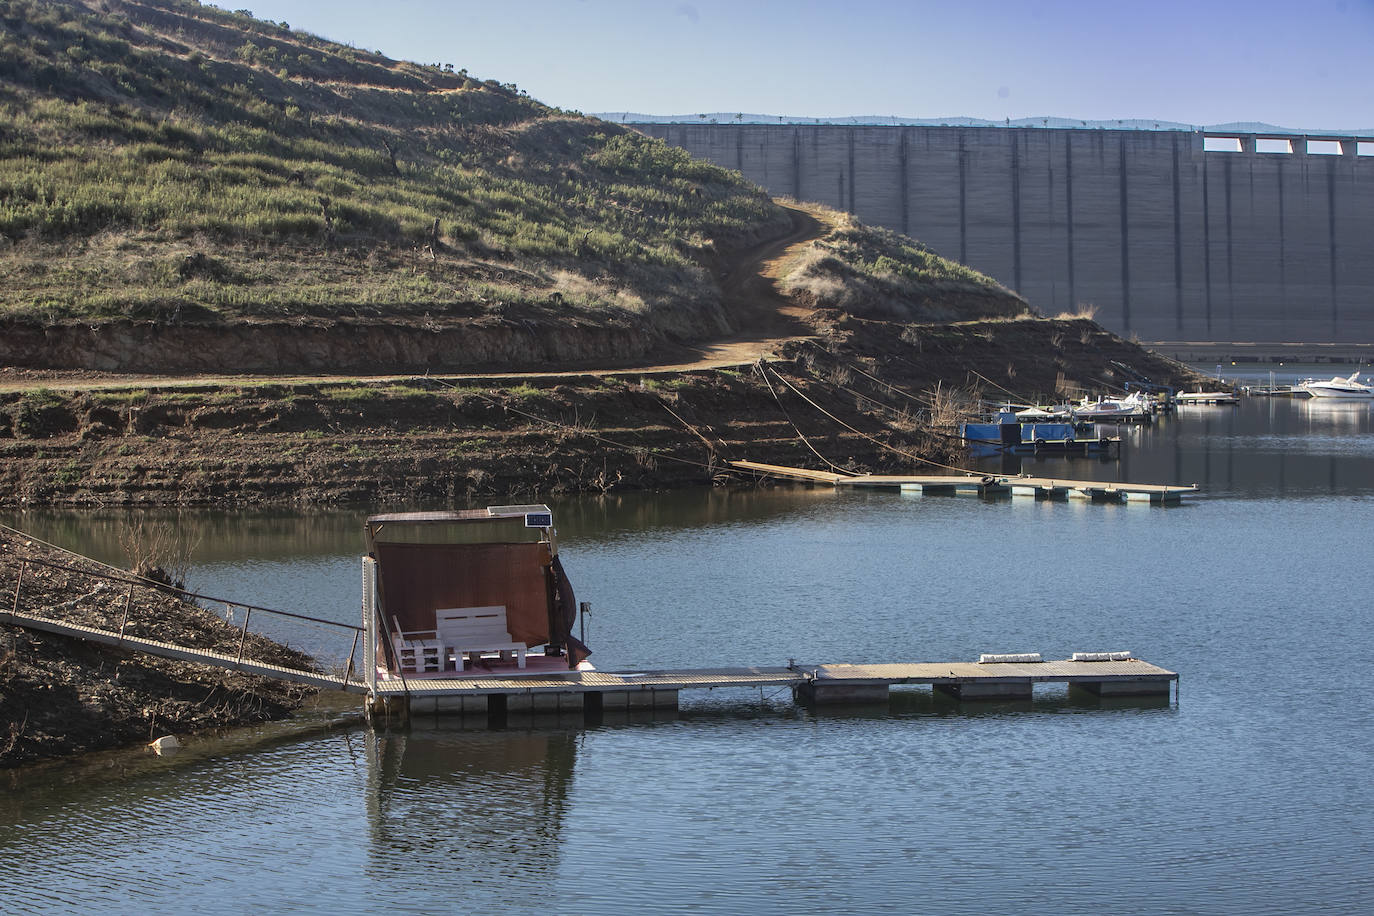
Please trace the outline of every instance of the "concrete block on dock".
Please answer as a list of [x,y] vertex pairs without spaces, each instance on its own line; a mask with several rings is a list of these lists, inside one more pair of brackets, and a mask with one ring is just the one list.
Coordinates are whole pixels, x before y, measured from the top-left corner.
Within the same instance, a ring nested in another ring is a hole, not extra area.
[[847,683],[843,681],[828,681],[820,679],[806,682],[797,686],[795,690],[796,698],[801,702],[816,705],[845,704],[866,704],[887,703],[890,688],[885,684]]
[[632,690],[607,690],[600,693],[601,709],[606,710],[623,709],[636,710],[661,709],[676,709],[678,705],[678,691],[644,688]]
[[583,694],[573,692],[545,692],[541,691],[521,694],[511,694],[506,697],[506,709],[508,714],[558,712],[582,710],[584,703]]
[[1079,682],[1075,685],[1097,696],[1106,697],[1164,695],[1170,694],[1170,681],[1166,679],[1122,679],[1097,682]]
[[1032,682],[1028,679],[1023,681],[983,681],[940,683],[934,685],[935,689],[962,700],[979,699],[1005,700],[1010,699],[1030,699],[1032,695]]
[[426,697],[413,697],[411,705],[412,713],[426,713],[472,715],[486,715],[489,708],[489,698],[485,695],[438,695]]

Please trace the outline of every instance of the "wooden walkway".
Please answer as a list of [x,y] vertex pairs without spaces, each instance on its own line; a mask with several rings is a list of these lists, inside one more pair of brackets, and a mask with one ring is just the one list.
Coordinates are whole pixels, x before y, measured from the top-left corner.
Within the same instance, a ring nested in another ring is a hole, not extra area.
[[1156,504],[1177,504],[1183,496],[1195,494],[1199,489],[1196,484],[1186,486],[1055,479],[1024,476],[984,475],[856,475],[766,464],[742,460],[730,461],[731,466],[760,476],[843,487],[883,488],[922,493],[1030,496],[1040,499],[1084,499],[1107,502],[1140,501]]

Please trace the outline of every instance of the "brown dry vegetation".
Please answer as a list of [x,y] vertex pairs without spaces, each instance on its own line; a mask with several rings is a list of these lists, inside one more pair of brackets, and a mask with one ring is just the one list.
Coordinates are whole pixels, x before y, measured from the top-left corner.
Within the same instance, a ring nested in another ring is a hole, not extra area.
[[829,222],[826,233],[809,245],[790,266],[783,280],[784,291],[819,308],[835,309],[865,318],[905,322],[938,322],[1033,315],[1028,303],[988,277],[961,264],[941,257],[915,240],[881,228],[865,226],[848,214],[828,212]]
[[[150,741],[162,735],[266,721],[291,713],[316,693],[310,688],[127,652],[63,637],[0,624],[0,769],[42,758]],[[231,653],[239,650],[239,632],[208,611],[148,585],[134,588],[89,574],[110,574],[112,570],[0,528],[0,591],[13,600],[22,559],[39,559],[72,568],[58,569],[29,564],[25,569],[19,610],[39,609],[44,617],[117,631],[129,597],[128,634]],[[244,645],[245,656],[283,665],[310,666],[310,658],[250,633]]]
[[816,337],[783,344],[769,364],[838,419],[832,419],[756,368],[524,378],[520,380],[415,378],[405,382],[319,382],[63,391],[57,388],[0,393],[0,505],[293,504],[388,501],[466,504],[541,498],[550,494],[657,488],[717,482],[735,458],[815,465],[819,460],[801,437],[817,445],[827,459],[850,467],[893,471],[920,468],[923,458],[945,465],[959,463],[949,391],[1037,399],[1121,385],[1118,362],[1159,381],[1182,384],[1189,371],[1105,332],[1089,321],[1014,320],[947,324],[896,324],[823,311],[814,317]]

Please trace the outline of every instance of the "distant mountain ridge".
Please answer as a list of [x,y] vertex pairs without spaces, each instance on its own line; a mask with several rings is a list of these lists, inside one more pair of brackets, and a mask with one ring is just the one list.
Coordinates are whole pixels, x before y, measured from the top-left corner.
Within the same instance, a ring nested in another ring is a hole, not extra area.
[[961,116],[937,118],[907,118],[871,115],[840,117],[808,117],[724,112],[684,115],[654,115],[632,112],[601,112],[591,115],[618,124],[702,124],[886,126],[1006,127],[1029,128],[1107,130],[1150,130],[1274,135],[1352,137],[1374,137],[1374,128],[1348,130],[1288,128],[1260,122],[1233,122],[1211,125],[1196,125],[1170,121],[1145,119],[1083,120],[1059,117],[1039,117],[1016,119],[992,120]]

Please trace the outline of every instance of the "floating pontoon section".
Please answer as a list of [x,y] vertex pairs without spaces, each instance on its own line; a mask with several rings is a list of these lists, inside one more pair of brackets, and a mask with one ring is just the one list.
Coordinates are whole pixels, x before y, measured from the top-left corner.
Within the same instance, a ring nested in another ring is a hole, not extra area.
[[1039,499],[1083,499],[1101,502],[1145,501],[1154,504],[1176,504],[1185,496],[1198,493],[1197,484],[1187,486],[1055,479],[1024,476],[986,475],[853,475],[765,464],[743,460],[730,461],[731,466],[760,476],[817,484],[827,484],[837,487],[894,489],[909,493],[994,496],[1000,495],[1029,496]]

